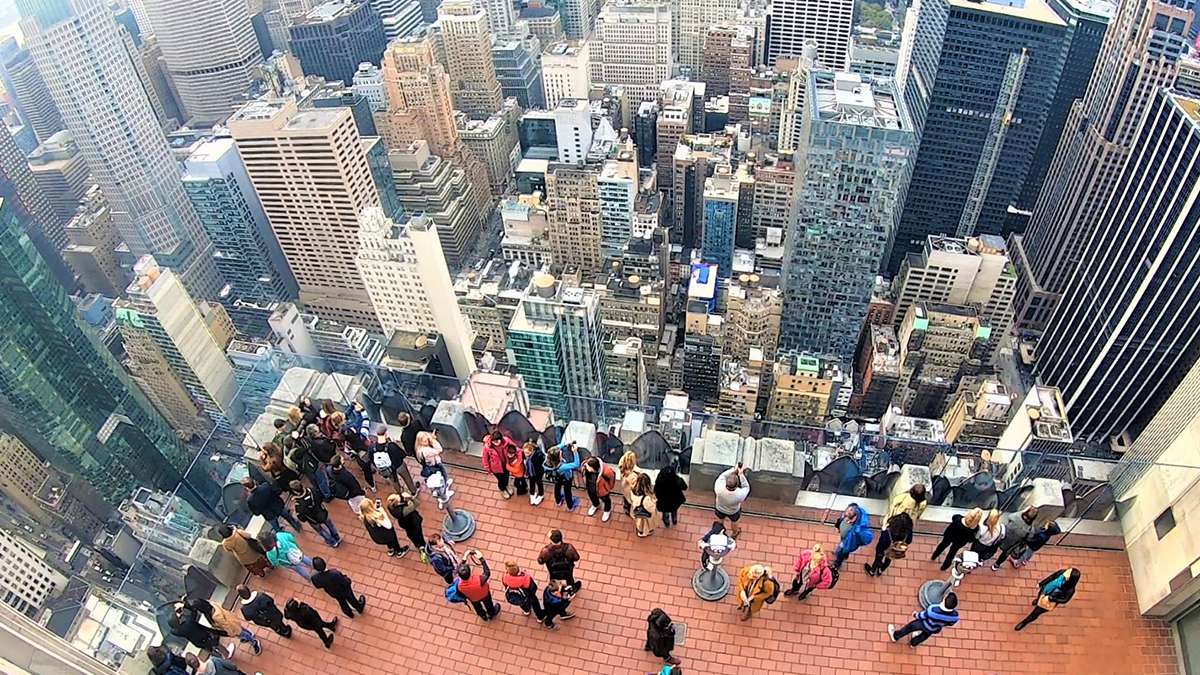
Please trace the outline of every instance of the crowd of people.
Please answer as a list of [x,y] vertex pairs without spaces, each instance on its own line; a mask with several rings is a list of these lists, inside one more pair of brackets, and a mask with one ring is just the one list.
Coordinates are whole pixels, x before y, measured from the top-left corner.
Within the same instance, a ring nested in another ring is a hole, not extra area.
[[[376,430],[359,403],[341,412],[329,400],[316,407],[307,397],[275,423],[275,437],[261,448],[259,474],[243,480],[247,509],[270,524],[256,536],[231,525],[220,526],[221,546],[253,576],[263,577],[274,568],[285,568],[335,600],[344,615],[350,619],[366,611],[366,597],[354,591],[352,579],[321,556],[305,554],[295,536],[307,523],[330,550],[343,543],[329,511],[332,502],[343,501],[373,543],[386,548],[389,556],[404,557],[415,550],[444,583],[445,601],[469,607],[483,623],[497,619],[503,608],[492,596],[492,566],[479,549],[460,551],[444,532],[426,535],[419,506],[423,492],[433,493],[440,509],[454,492],[436,434],[408,414],[399,414],[396,435],[382,425]],[[537,442],[519,443],[497,428],[484,438],[481,467],[494,478],[499,499],[526,496],[533,507],[542,505],[547,480],[552,484],[555,506],[574,513],[583,501],[573,493],[578,478],[588,498],[587,517],[610,523],[615,492],[638,537],[651,537],[660,523],[665,529],[678,525],[680,508],[686,503],[688,485],[672,466],[659,470],[654,478],[638,466],[635,452],[624,452],[615,468],[568,441],[544,448]],[[782,595],[801,600],[837,584],[846,561],[858,550],[875,542],[872,559],[863,566],[868,577],[879,577],[906,555],[928,502],[925,486],[916,485],[893,500],[874,531],[868,513],[856,503],[848,506],[834,524],[838,542],[829,555],[823,543],[814,543],[797,554],[790,587],[785,590],[770,567],[756,562],[742,566],[735,577],[738,618],[748,620]],[[273,596],[239,585],[235,613],[205,600],[181,599],[170,620],[172,632],[201,650],[199,655],[182,658],[159,646],[149,652],[155,673],[240,673],[231,660],[234,640],[249,644],[256,655],[263,648],[243,620],[291,639],[295,627],[314,633],[326,648],[332,648],[339,619],[326,620],[315,608],[293,597],[284,601],[282,610]],[[1052,520],[1042,522],[1033,506],[1015,514],[975,508],[952,518],[931,557],[947,571],[965,548],[981,562],[997,558],[990,568],[999,572],[1004,562],[1022,567],[1061,530]],[[584,585],[574,574],[581,554],[554,528],[536,561],[546,569],[545,586],[513,560],[504,561],[499,582],[504,601],[549,631],[574,618],[569,606]],[[739,463],[719,475],[713,485],[715,522],[700,542],[702,567],[733,552],[743,532],[740,520],[751,486],[748,468]],[[892,641],[909,636],[913,648],[958,621],[959,598],[952,591],[901,627],[887,626]],[[1030,614],[1014,628],[1021,631],[1043,614],[1069,602],[1081,577],[1077,568],[1056,571],[1039,584]],[[681,674],[680,660],[673,654],[675,625],[662,607],[647,616],[646,649],[663,661],[663,675]],[[391,493],[381,499],[377,474],[390,483]],[[419,480],[410,472],[409,461],[419,468]]]

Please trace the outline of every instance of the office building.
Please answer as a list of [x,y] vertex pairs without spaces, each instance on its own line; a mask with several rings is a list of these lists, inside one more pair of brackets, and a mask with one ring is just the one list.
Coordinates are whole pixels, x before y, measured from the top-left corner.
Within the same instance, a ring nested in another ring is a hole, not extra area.
[[[664,182],[669,175],[672,181],[671,200],[672,227],[671,232],[672,241],[694,248],[703,248],[706,178],[720,166],[728,166],[731,158],[731,142],[727,135],[685,134],[676,141],[670,174],[659,174],[659,180]],[[722,204],[719,216],[728,218],[728,204]],[[721,196],[727,202],[732,196],[726,189]],[[660,142],[665,135],[666,128],[660,124]],[[713,231],[718,238],[723,236],[722,231]]]
[[[803,127],[807,112],[807,97],[810,72],[816,65],[818,46],[815,40],[807,40],[801,47],[801,53],[784,63],[791,64],[783,73],[784,81],[771,83],[771,94],[773,99],[784,98],[781,102],[777,127],[777,135],[776,147],[779,153],[785,156],[791,156],[804,137],[805,132]],[[868,81],[873,81],[878,78],[868,77]]]
[[551,163],[546,175],[547,204],[550,216],[549,239],[554,264],[580,272],[585,275],[600,271],[602,260],[601,246],[602,236],[599,187],[598,182],[599,174],[596,166]]
[[718,165],[715,169],[714,174],[704,180],[702,204],[701,250],[703,261],[717,264],[721,277],[728,277],[732,273],[734,241],[740,192],[729,165]]
[[586,40],[590,38],[596,21],[596,0],[563,0],[557,3],[563,31],[567,39]]
[[438,334],[448,350],[455,376],[466,377],[476,369],[472,349],[474,335],[460,311],[453,289],[453,283],[443,258],[436,223],[427,215],[419,213],[395,222],[380,209],[375,207],[364,211],[360,219],[359,240],[356,267],[377,314],[385,335],[390,337],[395,330]]
[[492,34],[489,28],[488,14],[469,0],[444,0],[438,9],[441,43],[444,50],[446,70],[449,76],[454,107],[475,119],[485,119],[500,109],[503,97],[495,65],[492,59]]
[[993,378],[964,378],[955,399],[943,417],[946,441],[953,444],[992,448],[996,447],[1007,426],[1013,402],[1005,386]]
[[7,433],[0,435],[0,492],[16,507],[45,527],[65,532],[84,541],[90,541],[103,530],[111,509],[83,484],[58,470],[36,455],[17,437]]
[[[1030,0],[1017,4],[989,1],[931,0],[921,3],[912,40],[912,66],[906,77],[904,96],[921,144],[888,270],[894,273],[907,252],[918,250],[928,234],[968,236],[978,233],[1005,234],[1011,209],[1029,208],[1020,201],[1028,180],[1039,180],[1031,172],[1043,132],[1051,118],[1052,106],[1063,75],[1070,38],[1068,22],[1045,0]],[[973,83],[969,91],[960,84],[966,80]]]
[[487,16],[489,32],[497,36],[508,36],[515,33],[517,16],[511,0],[482,0],[481,5]]
[[178,102],[186,119],[194,124],[219,122],[231,115],[237,103],[250,88],[257,66],[262,63],[262,58],[250,19],[247,3],[243,0],[207,0],[201,3],[182,3],[177,0],[143,0],[143,5],[178,97]]
[[266,303],[273,301],[294,300],[298,294],[297,284],[273,232],[233,139],[229,138],[211,138],[198,144],[184,163],[184,187],[214,246],[217,266],[230,287],[227,297]]
[[518,122],[519,108],[510,105],[515,102],[510,99],[504,109],[485,120],[459,120],[464,125],[457,131],[463,143],[485,167],[492,195],[504,195],[512,183],[515,157],[518,146],[516,127]]
[[977,311],[970,307],[921,302],[917,302],[910,307],[897,333],[900,346],[901,371],[893,403],[905,415],[922,418],[941,418],[950,399],[964,376],[977,374],[980,369],[979,355],[982,347],[990,338],[990,328],[979,319]]
[[382,72],[389,114],[389,122],[386,134],[389,148],[402,148],[416,141],[427,141],[432,153],[445,157],[452,157],[458,152],[459,141],[455,120],[455,105],[450,86],[450,77],[435,57],[433,42],[427,34],[393,41],[384,54]]
[[423,141],[416,141],[405,149],[390,151],[388,157],[397,199],[405,211],[411,214],[425,214],[436,223],[445,264],[453,270],[460,266],[475,243],[487,215],[484,201],[464,170],[443,158],[431,153],[429,145]]
[[531,2],[520,8],[518,17],[528,28],[530,33],[538,38],[541,44],[550,45],[565,39],[565,34],[557,7],[545,5],[538,2]]
[[357,243],[358,215],[367,207],[382,206],[391,213],[397,208],[388,173],[387,188],[381,190],[378,172],[386,173],[386,159],[374,157],[382,151],[378,139],[364,139],[358,135],[351,111],[345,108],[320,108],[299,110],[294,99],[264,99],[245,105],[227,123],[268,220],[298,284],[300,302],[320,316],[376,330],[378,323],[358,276],[344,273],[353,267]]
[[854,385],[848,412],[853,416],[869,420],[882,418],[889,409],[894,396],[901,372],[900,347],[895,331],[890,325],[866,324],[864,330],[853,371]]
[[139,487],[118,508],[122,520],[132,534],[142,545],[139,555],[148,561],[172,568],[182,568],[191,564],[190,553],[195,542],[202,537],[203,527],[198,514],[175,496],[167,492]]
[[679,73],[693,79],[701,79],[707,46],[703,37],[712,26],[737,18],[740,3],[735,0],[681,0],[677,3],[674,25],[673,47]]
[[1200,97],[1200,58],[1194,57],[1180,59],[1178,66],[1178,72],[1173,86],[1176,92],[1191,97]]
[[127,299],[120,299],[114,305],[117,321],[126,343],[144,340],[146,336],[169,366],[170,371],[184,386],[193,399],[217,426],[224,427],[241,422],[244,406],[237,396],[237,383],[232,366],[225,354],[225,340],[218,340],[198,306],[171,270],[159,267],[151,256],[143,256],[134,267],[134,280],[126,290]]
[[557,42],[548,46],[542,53],[541,62],[545,108],[554,109],[562,99],[587,99],[590,87],[589,80],[590,57],[588,43]]
[[856,36],[851,39],[849,55],[849,71],[861,75],[875,77],[896,77],[897,63],[899,56],[899,47],[865,43]]
[[22,440],[40,455],[78,468],[78,476],[90,483],[111,505],[117,503],[137,485],[154,485],[173,490],[191,460],[165,420],[133,384],[111,354],[81,325],[72,302],[5,204],[0,204],[0,276],[10,280],[1,293],[0,316],[9,328],[0,335],[3,346],[0,361],[0,417],[23,429]]
[[1100,211],[1093,236],[1037,346],[1035,371],[1041,381],[1061,389],[1076,437],[1095,442],[1125,435],[1136,436],[1162,405],[1198,356],[1196,307],[1200,298],[1199,233],[1194,226],[1200,216],[1200,100],[1162,91],[1151,100],[1143,122],[1129,141],[1129,161],[1116,177]]
[[632,224],[639,188],[639,173],[635,148],[631,140],[627,138],[615,155],[603,162],[597,182],[599,206],[601,254],[606,258],[618,254],[628,242],[632,232]]
[[797,191],[797,168],[790,157],[784,157],[774,154],[769,154],[758,159],[753,168],[753,209],[751,213],[751,228],[755,241],[777,240],[781,244],[784,240],[784,233],[791,229],[792,207]]
[[[17,46],[13,38],[8,38],[0,52],[0,77],[11,101],[15,106],[23,122],[31,127],[39,141],[45,141],[54,134],[64,129],[63,119],[41,73],[29,50]],[[8,41],[12,41],[11,47]]]
[[293,19],[287,28],[289,48],[299,60],[305,74],[323,77],[328,81],[351,82],[359,64],[364,62],[378,63],[388,43],[380,16],[368,2],[360,0],[330,0]]
[[[653,118],[654,132],[653,137],[656,150],[656,174],[663,195],[667,213],[672,216],[672,222],[676,223],[675,188],[675,159],[681,139],[695,130],[693,124],[693,107],[695,103],[690,89],[670,87],[662,89]],[[677,238],[683,234],[677,225],[673,230],[673,236]]]
[[63,225],[65,220],[55,209],[49,198],[50,193],[44,191],[31,170],[24,153],[18,147],[6,128],[0,128],[0,195],[9,205],[25,227],[38,239],[39,250],[52,259],[58,258],[57,252],[66,244],[66,238]]
[[535,275],[520,302],[507,329],[507,344],[513,355],[516,372],[524,379],[532,403],[553,408],[557,416],[573,420],[600,422],[600,401],[607,389],[605,378],[603,333],[600,322],[599,300],[591,291],[566,285],[549,274],[540,273]]
[[386,112],[388,108],[388,101],[385,91],[382,73],[379,67],[370,63],[361,63],[354,76],[351,88],[355,95],[363,97],[368,103],[373,113]]
[[590,67],[590,82],[596,86],[620,85],[631,102],[655,101],[661,83],[671,78],[674,67],[674,57],[672,53],[672,9],[670,5],[659,0],[615,0],[604,4],[596,20],[595,37],[589,41]]
[[1058,147],[1024,235],[1014,237],[1013,256],[1019,275],[1016,309],[1018,331],[1036,334],[1043,332],[1073,273],[1083,264],[1103,217],[1104,206],[1135,147],[1133,142],[1158,89],[1172,84],[1188,45],[1181,32],[1191,18],[1189,11],[1177,3],[1144,1],[1122,3],[1103,39],[1093,76],[1081,101],[1072,106],[1066,122],[1064,138]]
[[170,80],[162,49],[155,37],[151,35],[146,38],[137,46],[133,37],[123,30],[120,37],[153,111],[161,126],[166,130],[178,124],[184,117],[179,104],[179,96]]
[[[180,184],[178,171],[144,88],[143,80],[132,55],[122,48],[133,48],[129,37],[99,0],[36,2],[22,0],[22,29],[35,60],[74,139],[88,162],[92,177],[103,190],[119,233],[133,257],[153,253],[162,265],[174,268],[196,298],[216,297],[223,283],[212,260],[212,247]],[[92,105],[97,100],[107,101],[107,105]]]
[[28,157],[29,168],[38,187],[49,200],[58,218],[63,222],[69,220],[83,201],[92,183],[86,160],[68,131],[60,131],[43,141]]
[[[635,337],[624,338],[613,336],[605,348],[606,400],[616,404],[625,404],[629,406],[645,406],[648,401],[648,390],[645,366],[642,356],[642,341]],[[609,410],[609,415],[613,414],[614,410]]]
[[805,353],[799,353],[780,359],[774,366],[773,383],[767,409],[767,419],[773,422],[796,425],[822,426],[843,382],[840,365],[836,359]]
[[519,101],[522,108],[531,108],[542,109],[546,107],[542,69],[539,59],[540,43],[534,39],[498,38],[492,43],[492,56],[497,78],[500,83],[503,98],[515,97]]
[[98,293],[110,298],[117,298],[127,285],[128,281],[118,258],[118,252],[121,242],[113,221],[113,216],[98,186],[92,186],[78,212],[64,227],[68,242],[62,250],[62,258],[87,293]]
[[369,4],[378,14],[382,23],[385,42],[389,43],[394,40],[407,37],[422,29],[426,22],[423,20],[420,0],[368,0]]
[[67,578],[46,561],[47,552],[38,549],[6,530],[0,530],[0,600],[30,618],[35,618],[49,600],[63,592],[67,584]]
[[814,39],[818,42],[819,60],[825,67],[835,70],[841,70],[848,66],[854,2],[850,0],[773,0],[770,5],[768,24],[769,38],[766,54],[766,65],[774,66],[779,59],[799,56],[806,40]]
[[792,350],[836,355],[845,362],[851,362],[876,277],[884,261],[899,219],[916,147],[911,118],[888,80],[871,80],[855,74],[814,71],[809,75],[805,136],[796,154],[801,183],[792,228],[787,238],[783,274],[786,301],[783,324],[782,345]]

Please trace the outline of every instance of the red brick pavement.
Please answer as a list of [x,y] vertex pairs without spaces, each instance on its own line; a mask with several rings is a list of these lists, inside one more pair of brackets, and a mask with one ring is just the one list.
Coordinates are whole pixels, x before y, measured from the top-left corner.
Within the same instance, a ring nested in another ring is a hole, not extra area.
[[[922,581],[941,574],[928,558],[937,540],[919,536],[906,560],[897,561],[882,579],[864,575],[865,549],[851,558],[836,589],[815,593],[804,603],[784,597],[745,624],[736,619],[734,595],[718,603],[703,603],[691,590],[691,577],[698,564],[697,540],[712,522],[710,509],[684,507],[679,528],[659,528],[651,538],[636,538],[632,521],[618,512],[608,524],[586,516],[584,505],[574,514],[555,508],[551,498],[535,509],[523,498],[500,501],[489,476],[457,468],[456,502],[474,512],[479,526],[473,538],[459,547],[480,548],[494,569],[493,596],[505,609],[496,622],[481,623],[467,606],[446,604],[441,580],[414,553],[397,561],[370,540],[343,502],[330,505],[345,542],[333,551],[308,529],[299,539],[307,555],[321,555],[353,578],[356,590],[368,596],[367,614],[355,619],[341,618],[333,649],[327,652],[312,633],[299,631],[288,641],[263,628],[264,653],[256,658],[239,649],[238,664],[250,673],[472,673],[621,674],[657,672],[661,664],[643,649],[647,613],[656,605],[687,626],[686,644],[677,650],[687,673],[836,673],[847,675],[882,673],[935,675],[1019,673],[1164,675],[1178,672],[1168,625],[1139,617],[1124,553],[1050,548],[1022,571],[981,569],[967,579],[961,592],[963,621],[915,650],[886,640],[886,623],[904,624],[915,607],[915,591]],[[571,607],[578,618],[549,633],[505,603],[499,582],[503,561],[510,558],[531,569],[543,587],[547,574],[534,562],[549,529],[558,527],[583,556],[576,573],[585,586]],[[747,516],[738,550],[726,564],[732,573],[748,562],[768,563],[786,585],[798,548],[820,541],[830,550],[837,540],[831,526]],[[1070,563],[1085,573],[1073,603],[1017,634],[1011,628],[1026,613],[1037,579]],[[335,602],[284,569],[255,584],[273,594],[280,605],[293,596],[311,603],[327,616],[340,616]],[[442,515],[429,503],[422,505],[427,533],[439,527]]]

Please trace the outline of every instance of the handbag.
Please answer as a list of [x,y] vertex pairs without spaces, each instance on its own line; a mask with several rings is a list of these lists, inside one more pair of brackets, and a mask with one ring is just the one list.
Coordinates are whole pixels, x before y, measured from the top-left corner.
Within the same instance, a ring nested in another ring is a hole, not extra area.
[[524,605],[526,601],[526,595],[523,590],[514,588],[506,588],[505,593],[505,597],[508,603],[518,606]]
[[641,496],[641,501],[633,508],[632,515],[636,518],[650,518],[652,514],[644,505],[645,496]]
[[392,463],[390,457],[386,451],[378,450],[373,453],[372,459],[376,469],[382,472],[390,470],[392,467]]
[[893,542],[886,551],[886,555],[889,559],[896,560],[905,558],[909,544],[897,541],[899,542]]
[[1036,604],[1038,607],[1046,611],[1051,611],[1058,605],[1047,595],[1039,595]]

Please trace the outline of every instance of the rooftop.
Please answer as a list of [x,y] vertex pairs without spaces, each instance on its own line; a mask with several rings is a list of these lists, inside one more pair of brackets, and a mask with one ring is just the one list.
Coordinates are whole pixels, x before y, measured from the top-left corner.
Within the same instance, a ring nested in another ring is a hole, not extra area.
[[1066,27],[1066,23],[1045,0],[948,0],[951,7],[981,12],[997,14],[1028,21]]
[[822,120],[884,129],[911,130],[911,124],[897,99],[890,79],[874,79],[855,73],[833,73],[826,71],[813,71],[810,76],[811,89],[815,92],[814,106],[816,117]]

